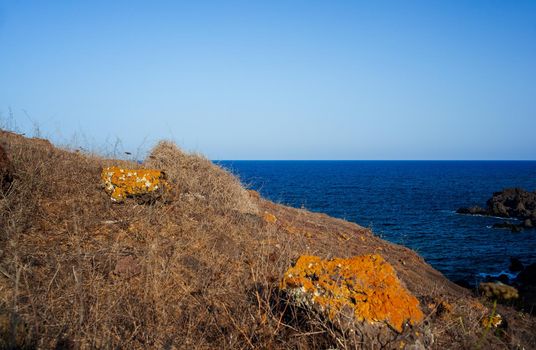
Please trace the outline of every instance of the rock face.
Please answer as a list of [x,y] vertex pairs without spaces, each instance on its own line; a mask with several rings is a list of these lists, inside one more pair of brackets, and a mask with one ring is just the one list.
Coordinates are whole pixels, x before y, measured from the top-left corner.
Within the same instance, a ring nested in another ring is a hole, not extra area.
[[103,168],[101,176],[106,191],[110,194],[112,201],[117,202],[122,202],[128,197],[135,197],[142,198],[159,196],[166,185],[163,172],[152,169],[127,169],[113,166],[113,167]]
[[379,255],[374,254],[354,257],[347,259],[336,258],[331,260],[324,260],[316,256],[300,256],[295,265],[287,270],[281,282],[280,288],[288,294],[293,302],[299,306],[318,311],[330,321],[336,323],[343,319],[353,324],[356,329],[363,329],[371,326],[381,330],[387,325],[398,332],[402,332],[407,324],[414,325],[423,320],[423,314],[419,306],[419,301],[403,287],[398,279],[392,266]]
[[493,196],[487,201],[485,209],[477,206],[466,208],[459,208],[456,213],[467,214],[473,214],[494,216],[508,218],[516,218],[522,220],[522,224],[513,224],[506,222],[502,224],[497,224],[493,227],[500,228],[509,228],[514,232],[518,232],[523,228],[534,228],[536,221],[536,192],[529,192],[519,188],[510,188],[502,191],[493,193]]
[[9,188],[13,179],[13,172],[12,165],[3,147],[0,144],[0,188],[4,193]]

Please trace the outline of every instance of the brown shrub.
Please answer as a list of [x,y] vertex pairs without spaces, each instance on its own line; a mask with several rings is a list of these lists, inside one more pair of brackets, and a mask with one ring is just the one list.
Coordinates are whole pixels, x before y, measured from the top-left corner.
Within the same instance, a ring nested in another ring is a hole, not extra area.
[[145,166],[158,169],[163,170],[167,176],[170,182],[174,183],[179,193],[195,199],[205,201],[210,205],[215,208],[227,210],[236,210],[243,213],[256,213],[258,209],[256,207],[247,191],[243,188],[238,179],[227,171],[215,165],[209,160],[199,155],[189,155],[180,150],[174,143],[167,141],[161,141],[154,148],[144,163]]

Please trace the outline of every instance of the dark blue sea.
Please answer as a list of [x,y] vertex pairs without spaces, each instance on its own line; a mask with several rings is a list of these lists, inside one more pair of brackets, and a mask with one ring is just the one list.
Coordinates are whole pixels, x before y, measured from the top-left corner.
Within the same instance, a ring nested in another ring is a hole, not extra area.
[[509,257],[518,257],[525,264],[536,262],[536,230],[526,230],[520,233],[491,228],[492,223],[504,221],[498,218],[455,214],[456,208],[477,205],[483,206],[492,193],[508,187],[520,187],[531,191],[536,190],[536,162],[498,161],[223,161],[219,163],[239,176],[246,185],[273,201],[296,207],[324,213],[371,228],[375,234],[387,240],[407,246],[418,252],[429,263],[452,280],[476,283],[486,274],[495,275],[508,271]]

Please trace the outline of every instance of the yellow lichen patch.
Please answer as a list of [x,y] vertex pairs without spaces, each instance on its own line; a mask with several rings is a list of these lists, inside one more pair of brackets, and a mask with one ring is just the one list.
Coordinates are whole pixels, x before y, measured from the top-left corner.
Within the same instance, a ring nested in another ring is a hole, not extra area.
[[127,169],[113,166],[102,169],[101,178],[104,184],[106,191],[110,194],[112,201],[119,202],[123,201],[126,197],[147,194],[164,188],[166,184],[165,183],[163,174],[161,171],[152,169]]
[[324,260],[316,256],[301,256],[293,267],[289,268],[285,273],[280,285],[281,289],[288,292],[298,303],[308,305],[315,305],[327,314],[328,318],[333,321],[342,312],[346,310],[353,310],[356,321],[379,322],[385,322],[397,331],[401,332],[405,323],[415,324],[423,320],[423,314],[419,307],[419,301],[403,287],[398,279],[392,266],[379,255],[374,254],[354,257],[347,259],[336,258],[331,260]]
[[482,326],[485,328],[495,328],[499,327],[502,323],[502,318],[500,314],[494,314],[489,317],[484,317],[482,320]]
[[263,216],[264,221],[268,223],[272,223],[272,224],[277,222],[277,217],[271,213],[265,212]]

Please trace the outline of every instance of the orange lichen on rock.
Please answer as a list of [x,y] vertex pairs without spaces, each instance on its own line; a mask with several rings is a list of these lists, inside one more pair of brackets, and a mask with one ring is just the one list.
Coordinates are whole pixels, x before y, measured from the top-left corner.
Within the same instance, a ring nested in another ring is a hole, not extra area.
[[316,256],[300,256],[295,265],[287,270],[281,282],[280,288],[288,293],[294,301],[303,306],[315,306],[327,314],[328,318],[333,321],[342,313],[352,310],[356,321],[374,323],[386,323],[400,333],[406,323],[415,324],[423,320],[423,314],[419,307],[419,301],[403,287],[398,279],[392,266],[379,255],[374,254],[354,257],[347,259],[337,258],[330,260],[324,260]]
[[272,224],[277,222],[277,217],[271,213],[265,212],[263,216],[264,221],[268,223],[272,223]]
[[160,170],[148,169],[127,169],[114,166],[102,169],[101,178],[104,184],[106,191],[110,194],[112,201],[119,202],[123,201],[126,197],[143,195],[155,192],[164,188],[166,184],[164,180],[164,175]]

